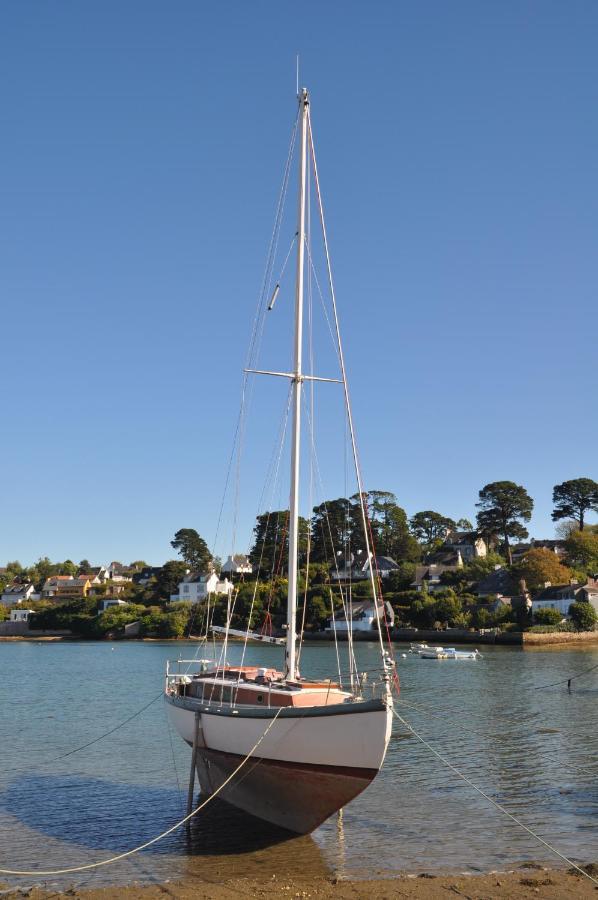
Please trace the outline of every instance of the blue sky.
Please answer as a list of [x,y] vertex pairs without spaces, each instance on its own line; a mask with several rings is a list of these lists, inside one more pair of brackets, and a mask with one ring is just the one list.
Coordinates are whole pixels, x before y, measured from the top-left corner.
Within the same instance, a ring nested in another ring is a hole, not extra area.
[[[337,2],[297,4],[164,2],[5,4],[0,31],[0,298],[2,313],[2,441],[0,445],[0,559],[73,558],[163,561],[173,555],[168,543],[178,527],[196,527],[210,543],[214,537],[238,408],[240,382],[295,106],[295,53],[301,53],[302,80],[309,88],[365,482],[368,487],[392,490],[410,515],[423,508],[473,518],[478,490],[489,481],[508,478],[526,486],[536,503],[531,533],[549,537],[552,485],[581,475],[597,478],[598,88],[598,8],[594,2]],[[255,388],[242,475],[236,549],[245,550],[286,389],[279,383]],[[339,468],[326,395],[320,446],[326,496],[344,492]],[[291,302],[281,294],[272,335],[281,335]],[[286,345],[276,341],[261,363],[279,362]]]

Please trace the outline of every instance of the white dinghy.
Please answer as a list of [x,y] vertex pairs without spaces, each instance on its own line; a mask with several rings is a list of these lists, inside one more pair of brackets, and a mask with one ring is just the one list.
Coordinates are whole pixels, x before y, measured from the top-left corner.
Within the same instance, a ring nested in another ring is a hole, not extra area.
[[460,651],[454,648],[434,647],[426,647],[418,651],[420,658],[427,659],[443,659],[466,660],[474,660],[482,658],[481,654],[478,649],[464,651]]

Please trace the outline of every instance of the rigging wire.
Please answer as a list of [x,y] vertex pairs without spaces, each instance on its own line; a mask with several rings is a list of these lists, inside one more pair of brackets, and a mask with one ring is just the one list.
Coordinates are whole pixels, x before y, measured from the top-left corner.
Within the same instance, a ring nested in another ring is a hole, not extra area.
[[[276,258],[288,187],[299,121],[299,112],[298,110],[293,126],[280,189],[276,206],[274,223],[262,279],[262,284],[257,298],[250,341],[247,352],[245,368],[256,367],[261,343],[265,318],[265,298],[271,286],[273,266]],[[220,508],[217,523],[213,546],[216,550],[221,525],[224,506],[228,490],[233,461],[238,454],[251,397],[251,391],[247,392],[248,380],[248,373],[243,373],[241,381],[241,398]]]
[[[266,525],[262,542],[254,587],[248,620],[247,632],[251,626],[252,617],[259,585],[259,573],[261,570],[272,506],[274,495],[279,478],[280,467],[285,444],[292,398],[292,392],[291,385],[289,385],[286,407],[284,411],[279,430],[279,438],[276,457],[273,450],[271,461],[275,461],[275,466],[272,475],[272,484],[269,507],[267,516]],[[244,662],[248,640],[248,635],[246,632],[241,659],[241,666]],[[262,492],[262,497],[265,493],[265,486]]]
[[[365,506],[362,478],[355,435],[349,391],[341,339],[331,262],[321,193],[311,123],[311,115],[308,110],[308,131],[313,169],[324,247],[335,329],[345,400],[346,410],[359,494],[367,558],[370,562],[369,568],[375,611],[375,616],[381,653],[384,658],[385,651],[380,618],[377,613],[378,607],[378,597],[374,574],[374,568],[372,559],[370,555],[370,536],[368,532],[368,516]],[[390,651],[392,654],[392,646],[389,642]]]
[[[333,563],[337,577],[339,593],[342,605],[343,613],[348,624],[347,635],[347,644],[351,687],[353,688],[354,679],[357,675],[357,666],[355,657],[353,636],[350,626],[350,609],[346,601],[347,592],[343,590],[340,580],[340,574],[338,566],[338,558],[334,552],[334,544],[327,501],[323,501],[324,517],[328,531],[328,537],[332,553]],[[337,658],[340,679],[340,667],[334,601],[332,590],[329,586],[329,592]],[[313,443],[311,450],[317,476],[321,491],[324,493],[324,486],[316,447]],[[322,522],[322,533],[324,549],[326,547],[326,535],[324,531],[324,525]],[[310,413],[306,408],[306,415],[310,422]]]
[[414,737],[456,775],[496,808],[543,845],[552,853],[568,864],[598,887],[598,879],[596,879],[525,824],[517,817],[511,813],[501,804],[483,790],[464,774],[444,756],[439,752],[415,730],[411,724],[406,720],[393,708],[393,714]]

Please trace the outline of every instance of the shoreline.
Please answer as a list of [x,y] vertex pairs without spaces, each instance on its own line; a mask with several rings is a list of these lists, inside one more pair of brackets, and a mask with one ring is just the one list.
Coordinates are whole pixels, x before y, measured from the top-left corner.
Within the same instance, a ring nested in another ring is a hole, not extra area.
[[[476,633],[455,633],[451,631],[442,631],[436,632],[422,631],[391,637],[391,643],[395,645],[408,644],[415,641],[432,642],[436,645],[440,642],[449,646],[456,644],[476,644],[488,646],[517,647],[523,649],[539,649],[551,646],[557,646],[578,648],[598,644],[598,630],[593,632],[520,633],[501,635],[480,635]],[[198,643],[200,639],[192,637],[173,638],[135,637],[88,638],[75,634],[56,634],[40,632],[39,634],[0,635],[0,643],[4,642],[67,643],[72,642],[99,643],[120,643],[129,642],[178,644],[183,643]],[[331,643],[334,639],[323,631],[304,636],[304,643]],[[357,632],[354,636],[355,642],[367,642],[375,640],[377,636]],[[346,642],[346,638],[340,634],[338,638],[340,643]],[[230,642],[235,643],[235,639],[231,637]]]
[[[515,870],[482,874],[435,875],[425,872],[415,875],[400,875],[394,878],[359,881],[342,879],[334,876],[304,877],[277,875],[228,879],[218,882],[194,878],[143,885],[134,883],[125,886],[44,888],[38,886],[6,888],[0,893],[5,896],[26,896],[33,900],[47,900],[61,896],[86,900],[161,900],[166,896],[172,900],[236,900],[239,896],[304,898],[317,897],[323,900],[352,900],[367,895],[370,900],[386,900],[390,898],[413,898],[421,900],[445,900],[449,893],[472,900],[504,900],[511,898],[526,900],[540,896],[549,900],[583,900],[596,897],[597,887],[581,875],[565,869],[552,869],[530,863]],[[598,876],[598,864],[585,867],[594,879]]]

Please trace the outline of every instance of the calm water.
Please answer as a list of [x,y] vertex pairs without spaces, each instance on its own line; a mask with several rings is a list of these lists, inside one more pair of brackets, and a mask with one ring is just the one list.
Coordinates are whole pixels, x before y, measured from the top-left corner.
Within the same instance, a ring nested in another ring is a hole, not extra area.
[[[0,866],[29,869],[77,865],[103,858],[148,840],[183,816],[191,751],[170,731],[160,699],[116,733],[63,760],[55,758],[111,729],[160,693],[166,658],[194,655],[195,644],[124,643],[0,643],[1,680],[0,687]],[[364,794],[346,808],[341,828],[334,818],[309,837],[281,841],[279,835],[215,802],[197,819],[189,835],[182,828],[161,843],[126,862],[66,879],[27,877],[20,883],[94,884],[175,879],[192,875],[212,880],[239,875],[334,873],[342,877],[370,877],[400,872],[485,871],[550,858],[548,852],[464,784],[397,722],[383,771]],[[478,662],[430,661],[401,656],[396,648],[402,687],[400,713],[453,764],[561,851],[578,861],[598,861],[598,671],[574,683],[572,696],[563,687],[535,689],[598,663],[598,649],[526,651],[516,648],[487,648]],[[308,675],[327,675],[335,669],[333,646],[319,644],[303,648],[302,670]],[[280,665],[280,648],[266,646],[252,649],[247,661]],[[378,660],[375,644],[358,644],[357,653],[364,668]],[[232,647],[230,658],[234,660],[240,648]]]

